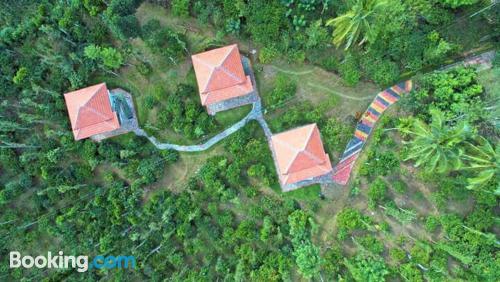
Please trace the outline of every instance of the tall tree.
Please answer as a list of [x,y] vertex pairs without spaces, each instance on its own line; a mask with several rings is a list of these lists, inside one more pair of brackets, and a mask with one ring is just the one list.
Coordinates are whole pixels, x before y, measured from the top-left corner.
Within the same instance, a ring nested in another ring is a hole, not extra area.
[[409,143],[409,154],[405,160],[411,159],[416,160],[416,166],[424,165],[425,170],[429,172],[435,171],[442,173],[460,168],[462,164],[461,157],[463,154],[463,149],[459,146],[464,142],[470,131],[469,127],[464,121],[452,127],[447,125],[444,119],[444,115],[440,110],[431,109],[432,121],[429,125],[419,119],[414,119],[413,128],[406,132],[414,136],[413,140]]
[[[499,147],[495,148],[488,140],[481,136],[477,136],[476,140],[477,144],[474,144],[470,142],[466,142],[466,150],[463,159],[467,161],[467,165],[462,168],[465,170],[469,170],[475,173],[474,177],[468,179],[469,184],[466,188],[473,189],[479,188],[488,183],[496,177],[499,177],[500,173],[500,151]],[[498,194],[500,191],[496,191]]]
[[338,47],[345,43],[345,49],[350,48],[354,43],[358,43],[359,46],[367,42],[374,42],[376,35],[373,27],[375,19],[375,15],[389,4],[389,0],[349,0],[348,3],[350,10],[344,14],[328,21],[326,25],[334,27],[333,36],[333,43]]

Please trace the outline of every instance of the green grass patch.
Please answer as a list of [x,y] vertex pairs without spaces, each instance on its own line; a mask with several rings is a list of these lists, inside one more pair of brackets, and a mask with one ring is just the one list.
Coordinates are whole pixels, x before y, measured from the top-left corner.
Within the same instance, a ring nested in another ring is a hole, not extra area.
[[242,119],[251,111],[252,107],[252,105],[247,105],[240,107],[220,112],[219,112],[215,115],[215,119],[217,123],[224,127],[230,126],[234,124]]
[[304,187],[288,192],[283,193],[284,197],[292,198],[299,201],[302,200],[317,200],[319,199],[319,195],[321,191],[321,186],[318,184],[308,186]]

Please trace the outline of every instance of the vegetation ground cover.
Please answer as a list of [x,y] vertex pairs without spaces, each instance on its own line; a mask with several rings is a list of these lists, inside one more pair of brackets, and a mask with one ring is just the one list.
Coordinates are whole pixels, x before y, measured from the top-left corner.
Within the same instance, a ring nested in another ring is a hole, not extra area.
[[[334,164],[352,133],[357,111],[363,111],[371,99],[365,102],[346,98],[307,84],[319,85],[349,97],[370,96],[407,73],[427,72],[460,55],[482,47],[498,45],[498,10],[487,9],[465,25],[462,16],[491,5],[481,1],[213,1],[152,1],[114,0],[110,1],[18,1],[0,4],[1,101],[0,106],[0,225],[0,280],[110,280],[244,280],[267,281],[292,280],[403,281],[498,280],[497,182],[498,118],[493,110],[498,92],[498,58],[493,69],[477,73],[472,69],[457,69],[441,74],[430,72],[416,77],[417,90],[379,122],[348,187],[311,187],[288,194],[280,193],[270,153],[260,127],[253,122],[208,152],[191,154],[156,150],[146,139],[127,134],[98,143],[73,140],[61,93],[100,81],[129,90],[135,98],[141,125],[159,138],[174,142],[197,143],[244,116],[247,109],[231,110],[210,120],[199,105],[189,54],[235,42],[252,58],[271,127],[277,132],[312,122],[319,123],[324,145]],[[77,254],[127,254],[136,256],[139,265],[134,270],[81,272],[8,268],[8,252],[17,249],[32,255],[56,250]],[[331,44],[335,31],[350,25],[345,16],[354,13],[368,14],[367,21],[352,24],[361,33],[346,50],[346,40],[336,47]],[[287,82],[276,89],[278,73],[295,83],[295,93]],[[384,7],[384,18],[369,9],[376,4]],[[271,109],[272,104],[290,98],[289,104]],[[325,25],[330,19],[342,17],[336,25]],[[417,134],[433,125],[433,134]],[[367,23],[375,28],[373,35],[366,32]],[[481,39],[466,37],[475,32]],[[439,144],[441,151],[429,150]],[[319,188],[327,198],[321,200]],[[439,161],[439,172],[433,165]]]

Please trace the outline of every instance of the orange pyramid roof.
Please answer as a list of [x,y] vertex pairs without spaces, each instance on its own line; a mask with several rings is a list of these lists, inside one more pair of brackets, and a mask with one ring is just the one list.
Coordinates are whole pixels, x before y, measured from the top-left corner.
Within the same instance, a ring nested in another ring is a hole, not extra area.
[[253,91],[253,88],[250,77],[245,75],[238,47],[236,44],[224,47],[215,49],[201,53],[192,56],[193,65],[195,72],[201,99],[203,105],[207,105],[220,102],[229,99],[245,95]]
[[297,182],[326,174],[332,170],[329,156],[325,153],[321,139],[319,130],[316,124],[311,124],[274,135],[270,138],[280,179],[283,184],[289,184]]
[[97,85],[92,86],[64,94],[70,120],[75,139],[78,140],[89,137],[93,135],[114,130],[120,128],[120,125],[116,113],[112,111],[111,104],[109,98],[108,90],[105,83],[102,83]]

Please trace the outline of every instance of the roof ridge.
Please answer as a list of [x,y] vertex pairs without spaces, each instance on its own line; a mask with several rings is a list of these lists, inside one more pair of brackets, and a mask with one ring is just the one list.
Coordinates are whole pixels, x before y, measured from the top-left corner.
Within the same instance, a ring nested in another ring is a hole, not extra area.
[[[92,107],[88,106],[80,106],[78,109],[77,120],[75,124],[78,124],[79,116],[80,116],[80,112],[83,108],[87,109],[91,111],[95,114],[100,116],[101,117],[105,118],[105,120],[92,123],[89,124],[83,127],[87,127],[96,124],[104,122],[106,122],[113,118],[109,118],[105,115],[98,111]],[[81,129],[79,126],[78,128],[74,128],[77,129]]]
[[[306,139],[305,138],[306,142],[304,142],[304,146],[302,149],[298,148],[296,148],[288,143],[284,142],[279,139],[274,139],[279,143],[290,149],[296,153],[292,160],[288,165],[285,170],[286,174],[288,174],[291,166],[294,162],[300,153],[303,153],[314,161],[320,164],[324,163],[324,161],[318,158],[318,157],[306,150],[307,146],[309,143],[311,138],[314,131],[317,127],[316,123],[313,123],[313,124],[302,126],[303,127],[311,126],[311,129]],[[297,128],[293,129],[288,130],[296,130]]]
[[313,133],[315,128],[317,127],[316,123],[312,123],[314,124],[306,125],[307,126],[311,126],[311,129],[309,133],[307,139],[306,137],[306,142],[305,142],[303,150],[305,150],[307,146],[308,145]]
[[204,93],[208,92],[206,89],[210,82],[212,78],[213,70],[214,72],[214,67],[211,65],[207,63],[203,60],[199,58],[195,55],[191,58],[193,58],[193,62],[195,60],[200,63],[202,64],[211,70],[210,73],[209,78],[204,86],[204,90],[203,88],[202,93]]
[[[104,84],[103,82],[100,87],[98,87],[88,100],[82,105],[78,107],[77,118],[75,122],[75,126],[79,126],[78,125],[80,118],[80,111],[83,109],[87,109],[91,111],[102,118],[104,118],[104,120],[88,124],[84,127],[100,123],[101,122],[106,121],[113,118],[108,118],[108,116],[99,111],[90,105],[89,104],[96,96],[102,88],[106,86],[105,82]],[[107,92],[109,96],[109,91],[107,91]],[[80,129],[80,127],[77,128]]]
[[101,87],[98,87],[90,97],[81,107],[86,107],[87,105],[95,96],[105,84],[103,83],[99,86]]
[[[230,72],[225,66],[224,68],[224,64],[229,57],[232,53],[237,47],[237,46],[238,45],[234,44],[232,45],[220,48],[222,48],[231,47],[227,53],[223,58],[220,63],[216,66],[211,65],[205,62],[204,60],[194,56],[193,57],[197,62],[201,63],[210,69],[210,71],[209,78],[204,86],[203,93],[209,92],[211,92],[206,90],[211,81],[213,77],[214,71],[219,70],[223,71],[225,74],[231,77],[237,81],[241,81],[240,80],[235,74]],[[225,89],[224,88],[220,88],[218,89],[210,90],[212,91],[221,89]],[[245,82],[243,81],[244,82],[239,82],[239,84]],[[214,50],[209,50],[212,51]]]
[[303,153],[311,159],[316,162],[317,162],[317,165],[323,164],[324,162],[324,161],[316,157],[316,156],[312,154],[308,151],[304,149],[298,151],[294,158],[293,157],[293,161],[289,164],[285,174],[288,174],[291,166],[296,159],[300,153]]
[[[228,47],[232,47],[227,49],[229,49],[229,50],[219,65],[219,66],[223,66],[223,65],[228,58],[230,54],[234,51],[236,45],[234,43],[233,45],[225,46]],[[221,47],[224,48],[226,47]]]

